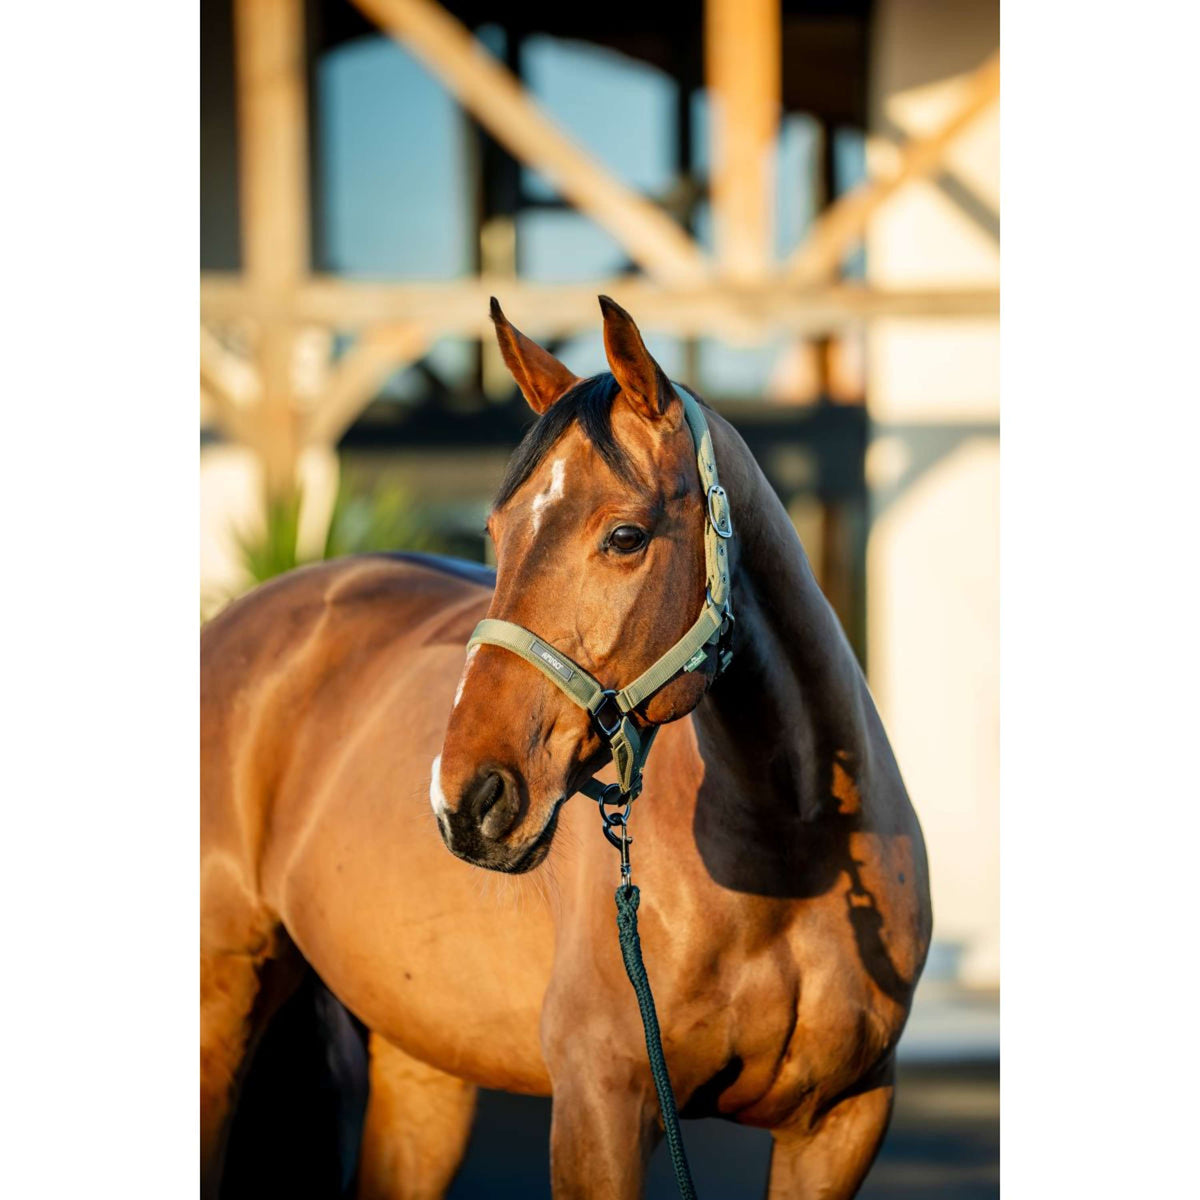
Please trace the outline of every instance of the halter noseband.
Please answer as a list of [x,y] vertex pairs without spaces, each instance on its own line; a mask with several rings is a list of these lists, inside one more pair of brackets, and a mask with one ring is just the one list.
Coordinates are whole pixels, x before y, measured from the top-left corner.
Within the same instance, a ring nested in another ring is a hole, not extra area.
[[[630,713],[674,678],[715,661],[717,675],[728,666],[731,654],[726,641],[732,627],[728,542],[733,536],[729,501],[719,482],[710,432],[700,404],[687,391],[677,391],[696,451],[700,480],[705,492],[706,599],[700,615],[685,635],[635,680],[620,690],[608,689],[576,663],[528,629],[507,620],[484,618],[476,627],[468,643],[468,649],[484,643],[505,648],[534,666],[591,716],[593,726],[609,746],[617,772],[620,799],[626,803],[636,798],[642,788],[642,771],[659,726],[639,732]],[[591,779],[578,790],[601,803],[612,803],[612,788]]]

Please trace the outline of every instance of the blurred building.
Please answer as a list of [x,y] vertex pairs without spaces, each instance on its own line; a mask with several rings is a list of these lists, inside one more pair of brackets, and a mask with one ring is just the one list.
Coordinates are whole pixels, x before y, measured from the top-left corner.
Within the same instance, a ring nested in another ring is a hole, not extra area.
[[[928,839],[934,889],[935,932],[942,946],[962,957],[945,965],[968,982],[993,986],[999,979],[999,326],[997,318],[923,319],[884,318],[871,323],[867,337],[866,399],[872,425],[866,472],[871,496],[871,531],[867,557],[868,675]],[[867,278],[882,288],[999,286],[999,107],[993,103],[947,146],[936,171],[907,186],[873,216],[866,238]],[[873,171],[886,172],[903,144],[941,126],[961,103],[970,67],[995,51],[1000,37],[997,6],[948,0],[889,0],[876,5],[872,41],[870,149]]]
[[483,558],[482,522],[509,453],[530,418],[491,344],[487,296],[497,294],[512,320],[584,375],[605,369],[596,293],[610,293],[633,313],[667,373],[690,384],[738,425],[782,497],[867,671],[930,842],[937,940],[929,974],[989,987],[998,982],[998,13],[995,4],[940,0],[744,0],[576,7],[460,0],[204,0],[202,7],[201,485],[203,609],[210,611],[247,584],[238,540],[255,536],[269,504],[298,499],[301,553],[320,554],[338,489],[402,489],[437,546]]

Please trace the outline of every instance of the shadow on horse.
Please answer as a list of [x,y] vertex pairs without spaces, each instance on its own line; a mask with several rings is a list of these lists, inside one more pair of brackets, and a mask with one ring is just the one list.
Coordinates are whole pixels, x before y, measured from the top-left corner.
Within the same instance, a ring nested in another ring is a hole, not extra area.
[[[202,1187],[215,1196],[224,1159],[254,1153],[229,1144],[230,1116],[250,1058],[275,1012],[314,974],[354,1019],[342,1073],[370,1076],[356,1179],[361,1197],[439,1197],[465,1152],[478,1086],[552,1097],[551,1176],[555,1197],[637,1197],[661,1127],[636,1004],[622,966],[611,906],[618,868],[591,803],[574,793],[599,770],[610,781],[609,745],[585,712],[530,663],[499,645],[466,645],[484,616],[529,630],[609,689],[636,677],[685,636],[706,601],[706,499],[681,399],[622,308],[601,300],[609,372],[583,381],[492,309],[502,355],[537,418],[514,456],[488,521],[498,572],[416,555],[363,556],[301,569],[259,588],[212,620],[202,634],[201,995]],[[881,1143],[892,1107],[894,1054],[929,943],[931,919],[922,835],[867,685],[783,507],[734,428],[706,409],[716,461],[730,498],[731,659],[720,677],[714,655],[673,676],[628,714],[642,736],[656,735],[632,818],[643,944],[674,1089],[684,1116],[718,1116],[772,1131],[771,1198],[852,1196]],[[347,1036],[349,1016],[325,1015]]]

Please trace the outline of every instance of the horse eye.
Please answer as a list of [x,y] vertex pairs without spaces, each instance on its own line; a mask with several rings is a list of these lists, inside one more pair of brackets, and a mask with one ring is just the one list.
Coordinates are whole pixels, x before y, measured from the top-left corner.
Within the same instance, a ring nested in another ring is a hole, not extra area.
[[642,529],[632,525],[622,525],[613,530],[609,536],[608,543],[610,547],[622,553],[632,553],[642,548],[645,544],[647,539],[646,534]]

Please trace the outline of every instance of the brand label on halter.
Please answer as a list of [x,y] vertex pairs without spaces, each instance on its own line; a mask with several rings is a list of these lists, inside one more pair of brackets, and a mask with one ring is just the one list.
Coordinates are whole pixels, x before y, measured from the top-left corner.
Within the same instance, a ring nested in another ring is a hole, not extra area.
[[531,643],[531,652],[537,657],[543,661],[558,675],[566,682],[573,677],[574,671],[546,645],[535,637]]

